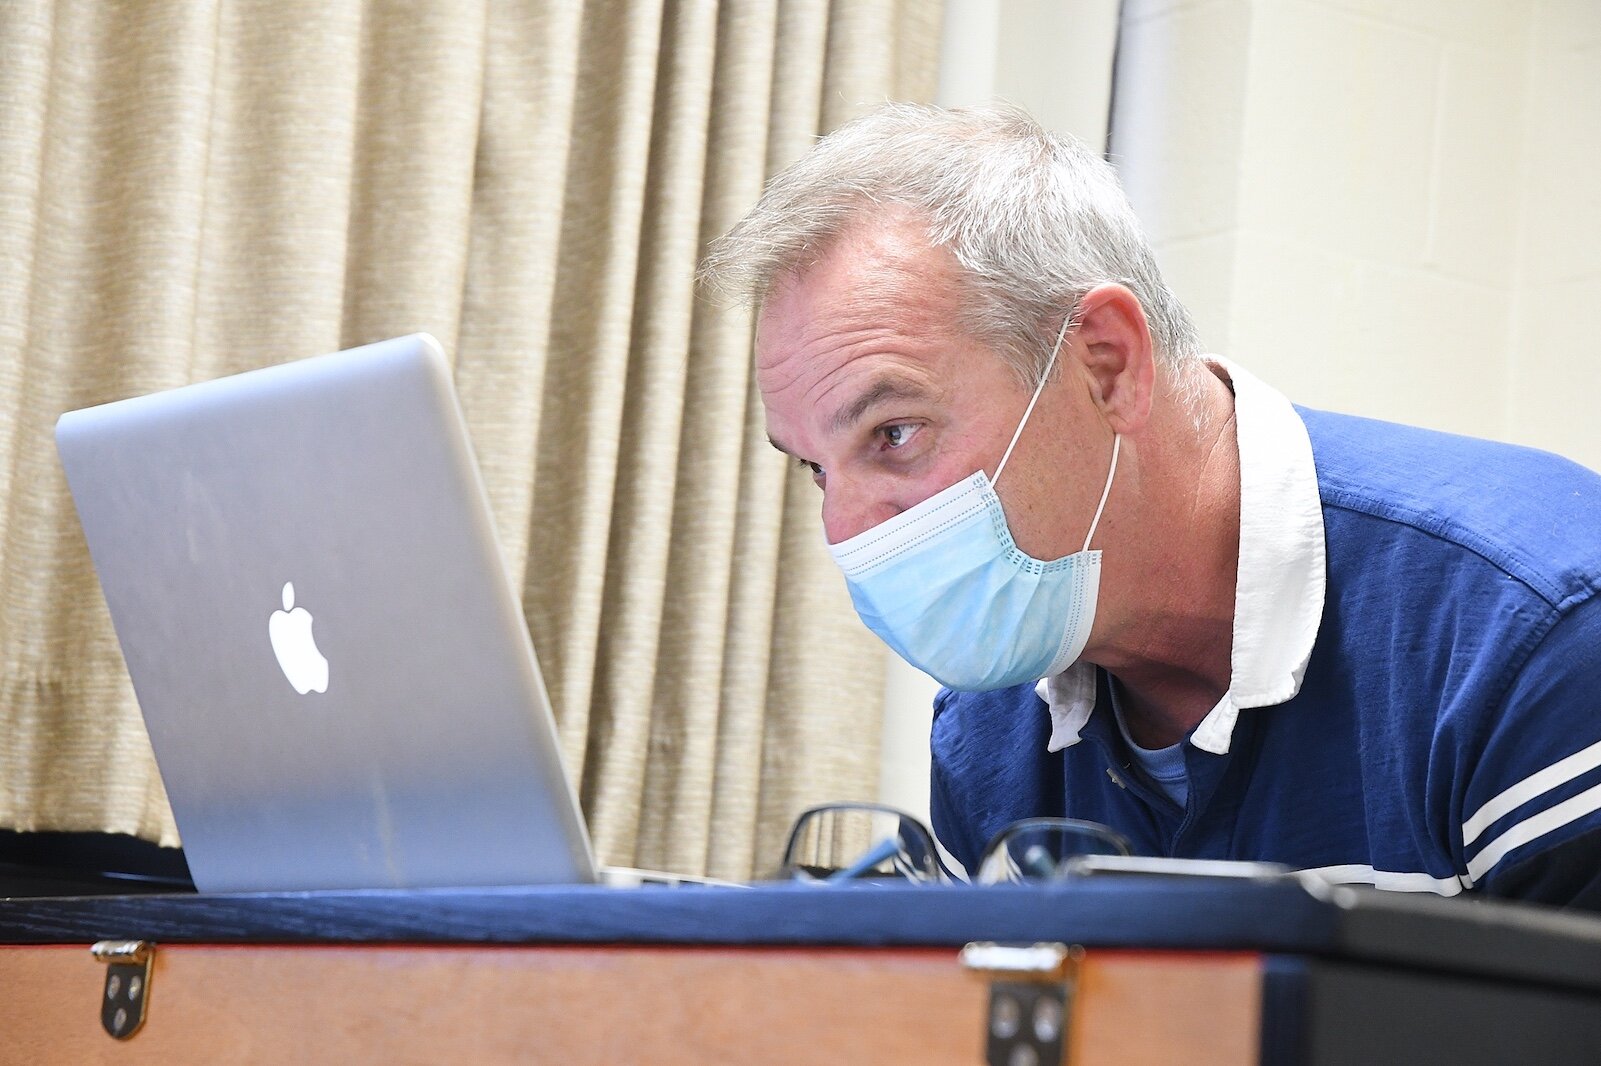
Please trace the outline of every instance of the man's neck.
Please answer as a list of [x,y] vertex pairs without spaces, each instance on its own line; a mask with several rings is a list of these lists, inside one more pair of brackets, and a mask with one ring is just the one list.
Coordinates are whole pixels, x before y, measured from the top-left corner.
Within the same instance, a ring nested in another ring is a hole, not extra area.
[[1143,747],[1158,748],[1174,744],[1195,727],[1226,693],[1230,683],[1239,547],[1240,475],[1232,393],[1224,383],[1208,373],[1204,398],[1206,414],[1199,427],[1181,407],[1168,407],[1174,419],[1142,452],[1138,540],[1123,539],[1141,545],[1140,559],[1120,567],[1108,557],[1114,587],[1102,591],[1122,619],[1131,620],[1086,658],[1107,669],[1118,681],[1120,702],[1131,737]]

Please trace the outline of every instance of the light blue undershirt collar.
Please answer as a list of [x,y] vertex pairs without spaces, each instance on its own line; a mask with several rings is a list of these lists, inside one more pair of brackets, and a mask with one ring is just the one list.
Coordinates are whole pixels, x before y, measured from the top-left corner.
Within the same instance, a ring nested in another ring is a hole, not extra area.
[[1158,789],[1177,804],[1181,810],[1187,806],[1188,778],[1182,740],[1161,749],[1150,749],[1140,746],[1129,734],[1115,684],[1109,686],[1111,705],[1118,728],[1127,747],[1134,760]]

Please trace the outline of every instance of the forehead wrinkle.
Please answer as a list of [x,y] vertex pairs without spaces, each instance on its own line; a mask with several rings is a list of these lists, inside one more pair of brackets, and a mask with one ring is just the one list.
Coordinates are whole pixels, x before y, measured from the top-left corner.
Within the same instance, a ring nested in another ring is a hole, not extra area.
[[[887,400],[932,398],[939,391],[925,377],[924,360],[929,352],[943,346],[950,334],[941,324],[925,318],[889,322],[866,315],[858,326],[854,322],[832,332],[831,347],[839,358],[831,373],[812,383],[807,400],[819,406],[826,404],[831,395],[844,391],[859,393],[835,412],[828,422],[836,431],[857,421],[870,407]],[[863,360],[888,360],[888,364],[864,371],[854,367]],[[864,375],[870,384],[861,386]]]
[[[948,247],[930,245],[921,226],[895,214],[874,223],[864,223],[831,241],[826,253],[777,281],[758,311],[758,334],[764,322],[766,309],[775,297],[811,288],[808,319],[799,332],[802,348],[830,337],[885,331],[902,334],[949,335],[962,332],[960,269]],[[825,322],[837,323],[836,329],[818,325]]]
[[[854,226],[831,242],[827,251],[775,280],[757,308],[756,367],[765,403],[780,397],[786,397],[779,407],[810,421],[816,430],[856,422],[875,404],[898,398],[938,398],[942,393],[935,382],[920,380],[917,371],[925,353],[963,336],[956,262],[948,249],[929,244],[924,230],[907,218],[894,217]],[[901,368],[900,383],[887,390],[852,365],[878,358],[911,365]],[[850,398],[829,417],[830,399],[849,394]],[[800,454],[770,437],[771,444],[790,455]],[[867,381],[863,396],[851,396]]]

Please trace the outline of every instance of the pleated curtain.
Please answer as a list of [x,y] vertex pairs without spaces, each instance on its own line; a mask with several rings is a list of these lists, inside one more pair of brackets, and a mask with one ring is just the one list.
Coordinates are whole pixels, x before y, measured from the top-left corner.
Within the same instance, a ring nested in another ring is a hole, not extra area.
[[816,490],[767,446],[750,367],[751,313],[698,295],[692,280],[698,255],[817,134],[884,98],[928,99],[934,90],[938,0],[622,0],[560,3],[553,0],[196,0],[180,3],[8,0],[0,18],[0,828],[124,832],[171,845],[180,842],[52,444],[52,424],[62,411],[425,329],[447,347],[497,524],[557,713],[562,741],[602,861],[740,878],[772,866],[787,822],[808,802],[871,797],[877,782],[883,651],[856,621],[821,540]]

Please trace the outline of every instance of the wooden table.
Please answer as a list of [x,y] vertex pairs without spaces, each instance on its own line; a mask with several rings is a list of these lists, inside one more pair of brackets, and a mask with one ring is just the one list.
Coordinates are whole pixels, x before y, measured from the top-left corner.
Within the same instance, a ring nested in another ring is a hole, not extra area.
[[[572,888],[25,899],[0,903],[0,1062],[803,1063],[985,1063],[992,979],[963,965],[958,952],[969,941],[1082,946],[1071,977],[1064,1061],[1076,1064],[1601,1062],[1601,920],[1525,906],[1395,895],[1345,888],[1308,892],[1299,882],[1100,876],[1051,886],[947,887]],[[99,1022],[108,968],[90,955],[90,943],[113,939],[154,941],[146,1024],[129,1040],[112,1039]]]

